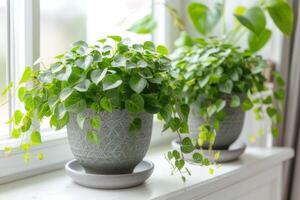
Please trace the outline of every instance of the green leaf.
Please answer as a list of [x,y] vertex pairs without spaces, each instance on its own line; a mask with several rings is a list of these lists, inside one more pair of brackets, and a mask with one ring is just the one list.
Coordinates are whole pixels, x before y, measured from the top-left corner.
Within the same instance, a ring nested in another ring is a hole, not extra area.
[[218,151],[214,153],[214,159],[215,161],[219,160],[220,155],[220,151]]
[[272,98],[273,97],[269,96],[264,99],[263,100],[263,104],[271,104],[272,102]]
[[239,96],[235,95],[234,94],[231,98],[230,106],[234,108],[240,106],[240,100]]
[[286,35],[290,35],[292,33],[293,29],[294,18],[293,17],[293,11],[292,9],[287,2],[283,1],[277,1],[277,2],[272,4],[267,7],[268,12],[271,17],[273,21],[280,30],[280,31]]
[[203,156],[199,153],[197,152],[193,154],[193,161],[197,163],[201,163],[203,159]]
[[26,91],[27,91],[26,87],[20,87],[18,90],[18,97],[21,102],[25,101],[24,100],[25,94],[26,96]]
[[141,93],[143,91],[147,84],[147,80],[143,78],[141,78],[137,76],[132,76],[134,77],[131,77],[129,81],[129,86],[130,84],[131,89],[137,93]]
[[[59,97],[61,101],[65,101],[73,92],[73,89],[72,89],[68,87],[64,88],[60,93],[60,96]],[[50,104],[49,106],[51,107]],[[52,103],[51,104],[52,106]]]
[[134,93],[136,94],[131,95],[130,99],[125,100],[125,107],[128,111],[133,113],[142,112],[144,109],[144,100],[142,96],[138,94]]
[[84,80],[76,85],[75,85],[74,89],[80,92],[84,92],[88,91],[89,87],[91,83],[88,79],[86,79]]
[[33,73],[31,67],[26,67],[24,71],[22,76],[21,77],[20,82],[19,80],[19,85],[28,81],[29,81],[29,80],[31,77]]
[[157,23],[153,20],[151,15],[148,15],[144,17],[135,22],[129,29],[127,29],[128,31],[133,32],[139,34],[148,34],[152,32],[156,27]]
[[25,132],[29,130],[31,126],[32,121],[30,117],[26,115],[23,119],[22,122],[22,127],[21,128],[22,132]]
[[122,83],[122,81],[120,77],[121,76],[119,76],[115,74],[110,74],[106,76],[103,80],[103,91],[109,90],[112,89],[119,87]]
[[173,150],[173,154],[172,152],[174,158],[177,160],[180,158],[180,154],[177,150]]
[[86,114],[84,113],[78,113],[76,117],[76,120],[79,127],[83,130],[84,126],[84,123],[86,119]]
[[185,122],[181,123],[179,130],[180,133],[184,134],[185,133],[189,133],[189,127],[187,123],[188,122]]
[[190,153],[195,150],[195,147],[192,142],[190,138],[186,137],[182,140],[182,142],[180,146],[182,152],[186,154],[189,153]]
[[231,80],[227,80],[225,83],[219,84],[219,90],[224,93],[230,94],[232,90],[233,86],[233,82]]
[[156,51],[162,55],[168,55],[169,53],[168,49],[164,46],[162,45],[158,45],[156,49]]
[[37,157],[39,160],[43,160],[44,158],[44,154],[42,153],[38,153]]
[[272,126],[271,129],[272,136],[276,138],[279,136],[279,130],[276,126]]
[[170,127],[172,130],[173,131],[175,132],[176,131],[180,128],[181,124],[181,122],[179,118],[178,117],[174,117],[173,119],[172,117],[169,123]]
[[14,138],[19,138],[21,134],[21,130],[19,129],[14,128],[12,131],[11,136]]
[[251,100],[249,98],[245,98],[245,99],[242,104],[242,108],[246,111],[247,111],[253,108],[253,104]]
[[179,170],[180,170],[184,167],[185,163],[185,161],[181,159],[180,160],[176,160],[175,163],[176,168]]
[[217,112],[221,111],[226,105],[226,101],[221,99],[218,99],[216,103],[215,102],[216,110]]
[[78,41],[77,41],[71,44],[73,45],[70,46],[74,47],[77,46],[88,47],[88,45],[85,41],[81,40],[80,40]]
[[23,113],[19,110],[16,110],[13,116],[14,122],[16,125],[19,125],[23,117]]
[[266,111],[267,111],[268,116],[271,118],[277,114],[277,110],[276,109],[272,107],[268,107]]
[[206,5],[199,3],[193,2],[188,5],[188,14],[191,21],[193,25],[199,33],[205,35],[211,32],[217,24],[221,18],[222,10],[223,5],[221,3],[217,3],[214,5],[214,9],[210,10]]
[[142,123],[141,119],[139,118],[135,118],[129,126],[129,131],[132,132],[139,131],[141,129]]
[[117,42],[120,42],[122,39],[122,37],[113,35],[114,36],[107,36],[107,37],[112,39]]
[[92,128],[99,129],[101,128],[102,122],[100,116],[96,116],[92,118],[91,117],[90,123]]
[[265,46],[269,40],[272,34],[272,33],[269,29],[265,29],[264,31],[263,29],[259,35],[252,33],[254,32],[249,32],[248,40],[248,44],[251,51],[254,52],[258,51],[259,50]]
[[217,109],[216,105],[211,105],[207,107],[207,112],[209,117],[211,117],[217,110]]
[[169,104],[168,104],[163,107],[162,108],[160,111],[160,114],[165,121],[166,122],[168,123],[171,119],[172,115],[172,106]]
[[97,133],[93,131],[91,131],[87,133],[86,136],[87,141],[91,144],[95,144],[95,145],[100,143],[100,139]]
[[173,157],[173,155],[171,151],[170,150],[167,154],[168,161],[169,159],[170,161]]
[[110,100],[110,98],[109,100],[106,96],[102,98],[101,97],[100,104],[101,106],[105,111],[112,112],[113,108],[112,104]]
[[285,97],[285,90],[282,88],[278,88],[274,93],[274,97],[278,100],[283,100]]
[[265,30],[266,24],[266,19],[263,11],[260,7],[256,6],[254,6],[244,12],[245,13],[241,15],[237,13],[235,15],[236,19],[244,26],[257,35],[260,35],[261,31],[264,30]]
[[40,132],[36,131],[34,131],[31,133],[31,137],[30,135],[32,145],[36,145],[41,143],[41,137]]
[[13,86],[13,82],[10,82],[2,92],[1,95],[3,96],[7,94]]
[[51,83],[53,79],[53,75],[52,72],[48,71],[44,73],[41,73],[39,76],[39,80],[44,83]]
[[108,70],[108,68],[106,68],[103,70],[97,69],[92,72],[91,74],[91,78],[92,82],[96,84],[97,85],[105,76]]

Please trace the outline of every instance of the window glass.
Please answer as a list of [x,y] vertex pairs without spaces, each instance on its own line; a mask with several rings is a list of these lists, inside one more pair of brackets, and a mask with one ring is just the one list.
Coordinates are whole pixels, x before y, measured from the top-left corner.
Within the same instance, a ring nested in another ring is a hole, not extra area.
[[[7,0],[0,0],[0,91],[2,92],[5,87],[6,87],[8,83],[7,70],[6,63],[7,43],[7,22],[6,24],[7,19],[6,14],[7,16],[6,8],[7,10],[6,1]],[[0,113],[1,111],[0,120],[0,138],[7,137],[8,137],[8,133],[9,127],[5,122],[8,120],[8,107],[9,107],[7,95],[3,97],[0,93]]]

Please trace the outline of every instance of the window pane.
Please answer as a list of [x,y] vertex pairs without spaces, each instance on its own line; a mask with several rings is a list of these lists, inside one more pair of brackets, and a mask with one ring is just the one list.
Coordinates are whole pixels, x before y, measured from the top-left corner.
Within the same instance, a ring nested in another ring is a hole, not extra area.
[[[7,25],[6,20],[7,22],[6,14],[7,16],[6,9],[7,9],[6,4],[6,0],[0,0],[0,89],[1,93],[3,90],[7,85],[7,80],[8,82],[6,63],[7,43]],[[9,127],[5,123],[8,119],[8,97],[6,96],[2,96],[1,94],[0,99],[0,114],[1,112],[0,119],[0,139],[4,137],[8,137],[8,133]]]
[[[107,35],[120,35],[123,37],[128,37],[137,42],[151,39],[151,35],[137,35],[126,30],[132,23],[146,14],[151,12],[151,0],[61,0],[57,1],[49,0],[40,0],[40,56],[43,60],[46,66],[50,64],[53,56],[57,55],[65,51],[72,42],[79,40],[86,40],[89,42],[93,42]],[[45,120],[41,125],[41,129],[47,130],[49,126],[48,120]]]

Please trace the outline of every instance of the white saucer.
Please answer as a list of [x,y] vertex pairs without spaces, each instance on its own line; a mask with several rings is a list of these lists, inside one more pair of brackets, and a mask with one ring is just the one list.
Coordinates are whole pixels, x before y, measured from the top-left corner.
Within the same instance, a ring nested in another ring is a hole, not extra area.
[[[216,161],[219,163],[223,163],[236,160],[237,159],[243,154],[246,148],[246,144],[244,143],[240,143],[236,142],[229,146],[229,149],[225,150],[215,150],[221,153],[218,160]],[[180,149],[179,139],[174,139],[172,142],[172,147],[177,150]],[[192,162],[193,162],[193,153],[198,150],[195,150],[195,151],[188,154],[184,154],[185,161],[186,160]],[[213,155],[209,154],[209,151],[204,149],[202,150],[205,157],[206,156],[211,162],[213,159]]]
[[132,173],[130,174],[109,175],[103,174],[91,174],[87,173],[84,169],[79,163],[79,162],[75,160],[70,160],[65,166],[66,173],[78,184],[84,186],[93,188],[106,189],[119,189],[133,187],[139,185],[143,183],[150,177],[152,173],[154,168],[154,164],[150,161],[144,160],[137,165]]

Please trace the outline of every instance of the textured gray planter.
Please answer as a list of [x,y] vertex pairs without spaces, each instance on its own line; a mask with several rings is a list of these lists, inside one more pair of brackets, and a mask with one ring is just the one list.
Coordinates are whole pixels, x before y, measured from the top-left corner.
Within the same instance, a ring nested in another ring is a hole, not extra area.
[[[229,99],[229,98],[225,101],[227,101],[226,107],[224,108],[226,113],[226,117],[225,117],[224,121],[220,122],[219,129],[217,133],[215,142],[213,146],[213,149],[228,149],[229,146],[240,136],[243,126],[245,115],[245,113],[240,107],[236,108],[232,108],[228,105],[230,104]],[[192,104],[194,105],[191,105],[191,109],[188,120],[190,131],[190,136],[193,138],[198,138],[199,131],[199,127],[204,121],[199,115],[199,108],[196,104]],[[209,142],[205,143],[204,148],[208,148],[208,143]],[[243,97],[240,97],[242,102]]]
[[[74,114],[70,115],[70,120],[67,126],[68,139],[73,155],[85,169],[87,172],[105,174],[118,174],[131,173],[136,165],[142,161],[149,147],[152,131],[153,115],[146,113],[142,113],[138,114],[142,121],[142,127],[140,131],[133,133],[128,132],[128,128],[133,119],[126,110],[116,110],[111,113],[106,112],[102,112],[99,114],[102,120],[102,127],[98,132],[100,139],[100,144],[90,144],[86,139],[86,133],[92,130],[87,120],[85,121],[84,130],[81,130],[76,121],[76,115]],[[91,110],[86,110],[87,117],[91,117],[96,114]]]

